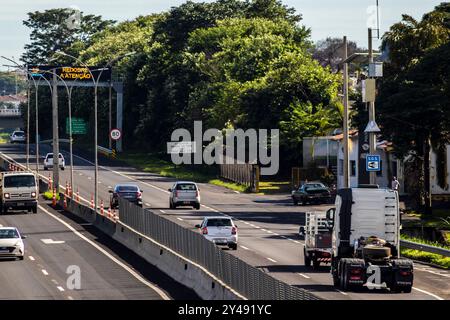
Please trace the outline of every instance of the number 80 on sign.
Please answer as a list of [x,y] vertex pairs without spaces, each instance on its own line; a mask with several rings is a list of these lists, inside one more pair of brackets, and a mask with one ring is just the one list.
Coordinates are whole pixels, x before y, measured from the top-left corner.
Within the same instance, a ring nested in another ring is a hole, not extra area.
[[122,134],[120,130],[116,128],[117,129],[112,129],[110,133],[110,135],[111,139],[115,140],[119,140],[120,139]]

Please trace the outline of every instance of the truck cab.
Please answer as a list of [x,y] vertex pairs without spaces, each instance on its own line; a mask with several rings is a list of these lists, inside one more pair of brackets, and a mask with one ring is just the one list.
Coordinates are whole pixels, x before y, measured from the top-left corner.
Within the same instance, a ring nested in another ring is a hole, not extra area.
[[398,193],[392,190],[373,187],[341,189],[338,191],[334,208],[327,211],[327,217],[332,223],[332,263],[331,271],[334,285],[344,290],[365,286],[371,289],[389,288],[393,292],[411,292],[413,281],[413,264],[410,260],[400,258],[400,218]]
[[0,175],[0,213],[6,214],[10,210],[27,210],[30,212],[37,213],[37,209],[38,187],[35,175],[29,172],[5,172]]

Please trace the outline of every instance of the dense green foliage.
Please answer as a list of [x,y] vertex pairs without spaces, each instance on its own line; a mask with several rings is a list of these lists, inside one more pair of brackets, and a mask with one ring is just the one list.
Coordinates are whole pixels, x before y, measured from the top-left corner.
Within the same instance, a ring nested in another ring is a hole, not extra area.
[[[314,60],[311,55],[310,31],[299,23],[302,17],[276,0],[220,0],[212,3],[196,3],[189,1],[168,11],[157,15],[141,16],[133,20],[111,25],[110,21],[102,21],[99,17],[91,18],[89,31],[97,30],[82,38],[77,34],[65,37],[66,29],[57,33],[52,30],[52,23],[42,26],[40,15],[50,15],[52,21],[59,21],[64,18],[64,9],[31,14],[26,23],[45,45],[35,40],[26,46],[28,57],[61,48],[91,65],[104,65],[113,58],[128,52],[136,53],[119,61],[114,65],[114,74],[125,82],[125,98],[124,148],[143,151],[158,152],[164,150],[173,130],[177,128],[192,129],[194,120],[203,120],[204,127],[227,128],[255,128],[280,129],[283,159],[284,164],[299,164],[302,137],[321,134],[340,126],[341,103],[337,99],[340,78]],[[76,89],[74,93],[73,114],[90,120],[93,100],[92,93],[84,89]],[[100,143],[105,144],[107,140],[107,121],[108,107],[106,90],[99,90]],[[47,37],[66,38],[58,48],[48,47]],[[60,93],[60,102],[63,107],[66,103],[64,93]],[[66,108],[61,107],[60,120],[65,117]],[[35,55],[36,46],[43,49]],[[59,63],[68,63],[66,58]]]
[[[446,3],[439,6],[433,11],[425,15],[421,21],[417,21],[410,16],[404,15],[402,21],[393,25],[383,37],[383,48],[389,51],[389,62],[385,64],[384,77],[379,88],[379,98],[377,102],[377,117],[384,133],[394,144],[397,155],[401,157],[409,155],[411,172],[418,175],[414,179],[417,188],[415,192],[418,198],[430,199],[425,183],[429,176],[426,158],[427,142],[429,138],[436,151],[442,151],[442,147],[450,142],[450,84],[449,80],[450,70],[450,4]],[[449,188],[446,184],[445,157],[439,156],[438,165],[439,182],[443,188]]]

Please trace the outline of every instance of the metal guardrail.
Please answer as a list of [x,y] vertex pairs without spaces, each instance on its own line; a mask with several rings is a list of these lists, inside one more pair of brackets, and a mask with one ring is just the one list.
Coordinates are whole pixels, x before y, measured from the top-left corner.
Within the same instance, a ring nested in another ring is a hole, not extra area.
[[450,257],[450,250],[443,248],[438,247],[414,242],[405,240],[401,240],[400,242],[400,246],[404,248],[423,251],[426,252],[437,254],[447,257]]
[[301,288],[289,285],[272,277],[261,270],[250,265],[216,246],[198,233],[183,227],[146,209],[141,208],[119,197],[119,211],[120,221],[125,224],[160,243],[165,245],[189,259],[201,265],[229,286],[247,298],[253,300],[320,300],[317,296]]

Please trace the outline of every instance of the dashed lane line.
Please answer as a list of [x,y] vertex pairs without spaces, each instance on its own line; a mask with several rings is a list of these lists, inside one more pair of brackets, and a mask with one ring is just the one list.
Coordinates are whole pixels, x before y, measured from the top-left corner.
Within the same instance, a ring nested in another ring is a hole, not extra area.
[[297,274],[307,279],[310,279],[310,277],[302,273],[299,273]]
[[250,250],[250,249],[244,246],[240,245],[241,248],[245,250]]
[[65,291],[63,287],[59,286],[57,286],[57,289],[61,292]]
[[40,209],[51,217],[59,222],[65,226],[70,230],[76,235],[91,245],[96,249],[102,253],[111,260],[124,269],[139,281],[148,287],[152,289],[165,300],[170,300],[166,293],[156,286],[149,282],[136,272],[125,264],[109,253],[100,246],[79,232],[69,224],[60,218],[53,214],[43,207],[44,206],[39,205]]
[[271,258],[267,257],[266,259],[267,259],[272,262],[275,263],[277,263],[277,261]]
[[41,272],[45,275],[47,276],[48,274],[48,272],[44,269],[42,269]]
[[29,256],[29,258],[31,261],[35,261],[35,258],[33,256]]

